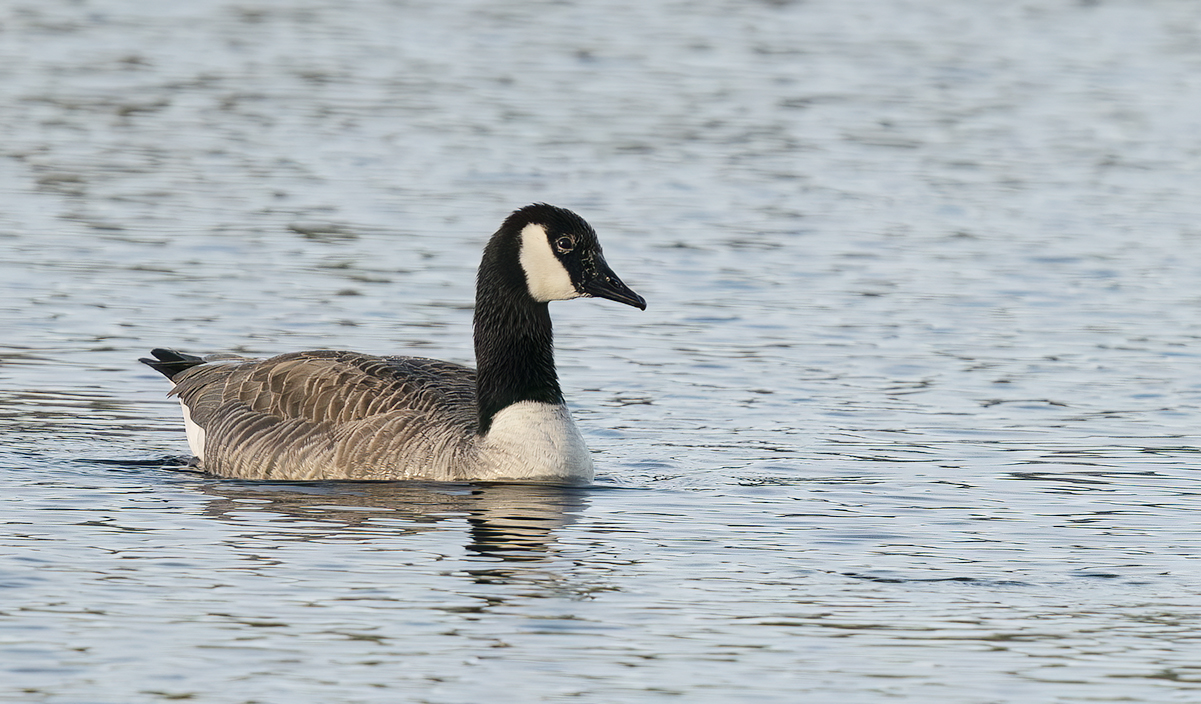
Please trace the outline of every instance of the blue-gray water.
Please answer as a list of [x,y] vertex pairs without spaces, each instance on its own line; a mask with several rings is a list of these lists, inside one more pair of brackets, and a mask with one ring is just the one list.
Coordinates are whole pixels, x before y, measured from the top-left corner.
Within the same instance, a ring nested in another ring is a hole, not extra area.
[[[0,637],[0,700],[51,704],[477,702],[1187,702],[1201,699],[1201,544],[1196,527],[1201,417],[1201,5],[1190,0],[542,2],[8,0],[0,6]],[[651,304],[645,313],[597,300],[554,304],[561,378],[601,474],[593,490],[457,485],[276,484],[221,481],[158,466],[188,449],[162,378],[133,361],[153,346],[257,354],[330,347],[471,361],[470,304],[479,249],[507,211],[535,200],[571,207],[595,224],[615,270]]]

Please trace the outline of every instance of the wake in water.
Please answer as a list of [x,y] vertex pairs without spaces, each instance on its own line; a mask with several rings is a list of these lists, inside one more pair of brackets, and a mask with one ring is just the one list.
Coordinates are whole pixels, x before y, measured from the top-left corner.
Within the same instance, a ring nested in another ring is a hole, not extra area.
[[110,459],[88,458],[77,458],[72,461],[77,463],[110,466],[122,466],[143,468],[150,467],[172,471],[181,471],[205,474],[198,466],[198,458],[186,455],[168,455],[157,458],[141,459]]

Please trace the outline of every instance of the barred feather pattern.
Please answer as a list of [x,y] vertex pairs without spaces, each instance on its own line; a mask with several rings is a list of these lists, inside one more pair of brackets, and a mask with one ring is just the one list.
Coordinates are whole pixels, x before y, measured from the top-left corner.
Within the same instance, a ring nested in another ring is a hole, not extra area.
[[450,481],[478,478],[481,462],[475,370],[440,360],[410,357],[381,357],[342,351],[308,351],[281,355],[263,360],[225,357],[208,360],[175,376],[173,393],[186,405],[191,420],[205,430],[202,468],[209,473],[232,478],[283,480],[344,479],[358,480],[407,479]]

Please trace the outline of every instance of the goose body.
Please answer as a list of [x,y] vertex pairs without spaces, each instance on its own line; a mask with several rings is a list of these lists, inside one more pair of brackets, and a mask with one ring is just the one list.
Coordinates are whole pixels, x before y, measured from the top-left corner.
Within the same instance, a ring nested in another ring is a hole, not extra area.
[[477,369],[433,359],[323,350],[288,353],[262,360],[226,355],[199,357],[164,349],[152,350],[153,359],[140,360],[167,376],[182,407],[189,446],[206,472],[224,477],[282,480],[330,480],[545,481],[571,483],[591,482],[593,470],[589,451],[565,404],[555,372],[548,302],[581,297],[603,297],[644,309],[645,301],[623,284],[606,264],[594,231],[581,217],[563,209],[539,203],[513,212],[488,242],[478,273],[474,322]]

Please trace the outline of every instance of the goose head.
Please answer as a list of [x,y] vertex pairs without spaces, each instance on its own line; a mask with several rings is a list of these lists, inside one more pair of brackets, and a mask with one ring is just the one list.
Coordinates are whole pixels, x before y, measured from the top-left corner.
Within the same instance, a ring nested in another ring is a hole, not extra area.
[[606,263],[595,231],[583,218],[568,210],[545,204],[534,204],[516,211],[506,220],[502,230],[515,234],[519,262],[530,297],[540,303],[584,297],[604,298],[646,310],[646,301],[625,285]]

